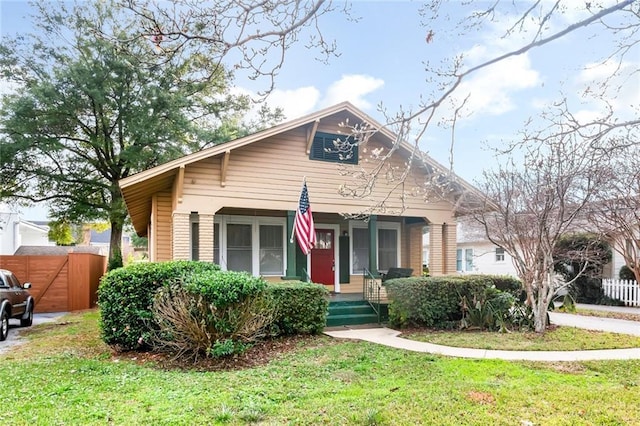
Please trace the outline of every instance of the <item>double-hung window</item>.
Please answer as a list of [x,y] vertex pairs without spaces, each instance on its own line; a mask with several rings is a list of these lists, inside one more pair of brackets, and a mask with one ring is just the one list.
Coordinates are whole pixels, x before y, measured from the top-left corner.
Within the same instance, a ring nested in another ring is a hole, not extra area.
[[496,247],[495,252],[495,261],[498,262],[504,262],[505,260],[505,252],[504,248],[498,247]]
[[259,225],[259,266],[261,275],[283,275],[284,254],[283,229],[282,225],[265,225]]
[[252,224],[229,223],[226,228],[227,230],[227,247],[227,269],[235,271],[245,271],[253,274],[252,247]]
[[254,275],[273,276],[280,276],[284,274],[286,259],[286,218],[216,215],[214,226],[214,262],[220,265],[223,270],[245,271]]
[[[390,268],[399,266],[400,262],[400,224],[392,222],[377,222],[377,247],[376,254],[378,269],[382,271],[386,271]],[[352,274],[359,274],[363,273],[364,269],[369,269],[369,231],[366,223],[360,222],[350,222],[351,248],[351,270]]]
[[472,271],[473,269],[473,249],[469,248],[465,250],[465,271]]

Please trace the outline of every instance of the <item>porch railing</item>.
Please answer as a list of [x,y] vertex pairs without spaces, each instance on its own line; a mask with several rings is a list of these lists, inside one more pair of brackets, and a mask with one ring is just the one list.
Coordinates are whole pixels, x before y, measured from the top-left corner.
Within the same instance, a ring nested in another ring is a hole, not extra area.
[[382,286],[381,279],[374,276],[367,268],[363,268],[363,295],[364,299],[368,302],[376,313],[378,318],[378,323],[381,323],[381,292]]
[[306,269],[307,268],[302,268],[302,274],[301,281],[306,282],[311,282],[311,278],[308,273]]

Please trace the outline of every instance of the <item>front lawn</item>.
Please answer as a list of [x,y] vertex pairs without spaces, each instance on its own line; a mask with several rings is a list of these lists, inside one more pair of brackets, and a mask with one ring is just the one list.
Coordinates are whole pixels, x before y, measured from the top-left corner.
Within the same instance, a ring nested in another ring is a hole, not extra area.
[[629,348],[640,347],[640,337],[604,332],[587,330],[569,327],[553,327],[543,334],[532,332],[517,332],[503,333],[479,331],[418,331],[403,333],[403,338],[448,346],[496,350],[533,351],[544,351],[555,350],[564,351]]
[[34,341],[0,357],[0,399],[0,421],[5,424],[43,425],[56,424],[155,424],[159,425],[222,424],[400,424],[478,425],[495,424],[515,425],[526,424],[640,424],[640,361],[564,363],[543,363],[456,359],[398,350],[364,342],[346,342],[323,337],[300,340],[289,350],[278,353],[269,363],[244,369],[212,372],[158,368],[151,356],[141,356],[135,353],[114,354],[98,340],[97,313],[90,312],[62,318],[63,325],[45,325],[34,329]]

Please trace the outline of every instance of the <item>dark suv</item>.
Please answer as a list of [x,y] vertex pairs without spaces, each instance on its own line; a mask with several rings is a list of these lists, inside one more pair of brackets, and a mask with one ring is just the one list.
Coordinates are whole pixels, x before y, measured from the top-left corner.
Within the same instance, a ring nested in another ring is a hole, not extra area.
[[33,321],[33,314],[35,301],[28,291],[32,283],[26,283],[22,286],[13,273],[7,270],[0,269],[0,342],[7,338],[9,326],[9,319],[12,318],[20,319],[20,324],[22,327],[31,326]]

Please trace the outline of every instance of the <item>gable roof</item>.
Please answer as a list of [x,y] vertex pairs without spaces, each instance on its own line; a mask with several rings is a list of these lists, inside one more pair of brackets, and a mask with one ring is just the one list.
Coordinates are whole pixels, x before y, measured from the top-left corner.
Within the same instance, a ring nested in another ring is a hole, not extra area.
[[[397,135],[348,102],[344,102],[321,110],[238,139],[227,142],[187,155],[120,180],[119,185],[129,212],[134,228],[139,235],[144,235],[151,216],[151,199],[154,193],[171,188],[178,170],[188,165],[208,158],[217,156],[273,136],[304,126],[308,125],[328,117],[340,114],[345,115],[354,123],[366,123],[378,130],[376,134],[384,141],[391,145],[397,144],[401,153],[408,156],[415,151],[415,147],[405,141],[401,141]],[[481,196],[480,192],[471,185],[452,173],[429,156],[420,151],[419,160],[424,168],[430,172],[447,176],[459,195],[471,192],[476,196]]]

